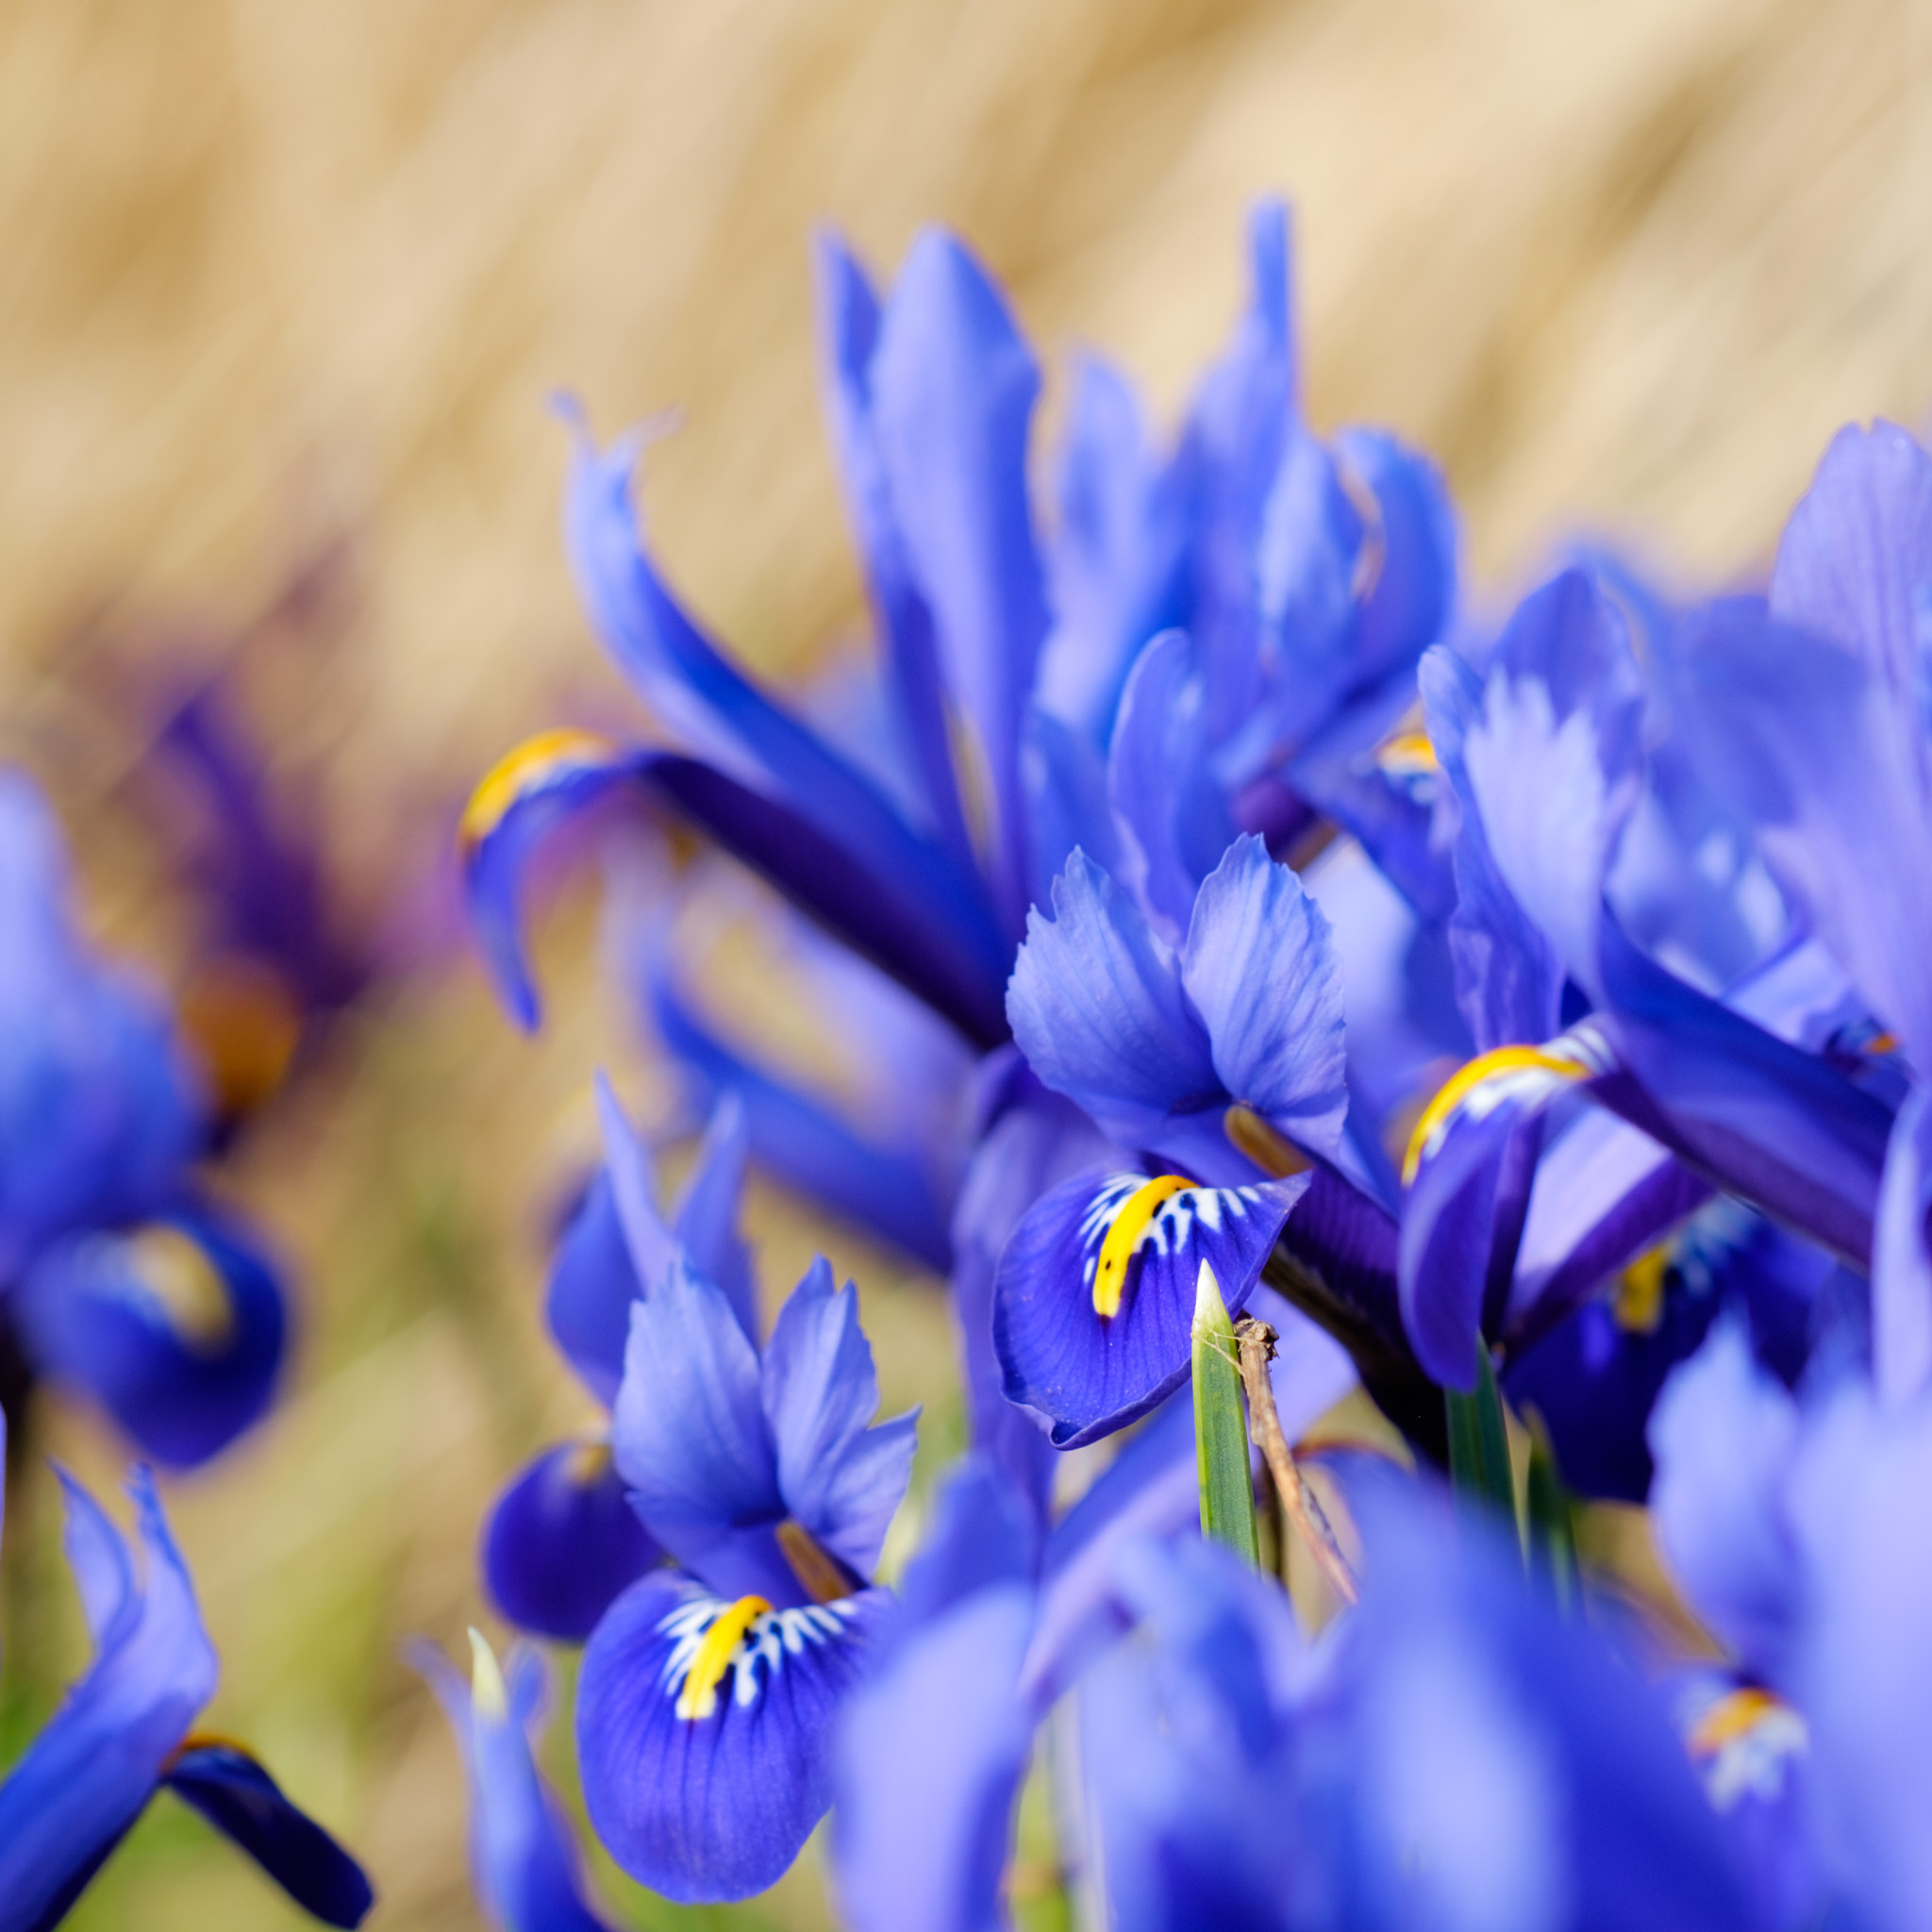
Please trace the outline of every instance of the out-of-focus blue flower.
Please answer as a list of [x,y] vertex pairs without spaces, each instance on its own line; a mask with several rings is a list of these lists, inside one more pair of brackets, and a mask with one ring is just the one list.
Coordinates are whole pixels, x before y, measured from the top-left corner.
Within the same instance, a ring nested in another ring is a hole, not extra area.
[[68,1513],[66,1548],[95,1650],[88,1670],[0,1785],[0,1932],[42,1932],[58,1922],[161,1787],[167,1786],[244,1850],[302,1907],[330,1925],[358,1925],[374,1900],[361,1870],[326,1833],[291,1806],[260,1765],[237,1744],[191,1734],[192,1722],[213,1691],[218,1667],[186,1573],[145,1471],[130,1478],[147,1571],[140,1587],[119,1531],[89,1495],[63,1474]]
[[[1749,819],[1783,890],[1853,983],[1871,1015],[1894,1033],[1917,1083],[1932,1064],[1932,985],[1924,898],[1911,884],[1932,870],[1932,726],[1927,710],[1925,608],[1932,595],[1932,461],[1906,431],[1885,424],[1840,432],[1782,537],[1767,608],[1742,601],[1716,605],[1682,641],[1672,664],[1684,712],[1712,785]],[[1932,1380],[1932,1276],[1908,1267],[1874,1265],[1874,1344],[1879,1385],[1890,1400],[1902,1401]],[[1883,1188],[1901,1223],[1924,1223],[1926,1102],[1917,1094],[1897,1110]]]
[[192,1467],[209,1459],[262,1416],[271,1402],[286,1347],[286,1300],[276,1271],[245,1228],[206,1208],[184,1206],[135,1229],[70,1235],[41,1254],[12,1294],[9,1309],[30,1362],[53,1382],[83,1390],[106,1409],[143,1453],[166,1466]]
[[148,1457],[174,1466],[198,1465],[224,1448],[267,1408],[285,1352],[288,1310],[278,1272],[255,1238],[233,1218],[203,1204],[192,1172],[208,1135],[201,1085],[158,1003],[130,976],[100,960],[74,926],[58,825],[25,776],[0,773],[0,1316],[32,1372],[92,1395]]
[[[1478,1334],[1500,1335],[1510,1313],[1514,1267],[1551,1109],[1583,1092],[1611,1108],[1671,1153],[1693,1180],[1719,1182],[1861,1267],[1869,1249],[1888,1111],[1824,1060],[1780,1037],[1794,1015],[1776,1002],[1792,978],[1774,958],[1722,1004],[1669,974],[1626,939],[1604,899],[1605,880],[1641,787],[1640,693],[1620,615],[1590,577],[1571,571],[1529,597],[1506,631],[1485,682],[1441,650],[1423,668],[1432,732],[1460,808],[1456,861],[1459,899],[1449,928],[1461,1006],[1482,1054],[1443,1086],[1416,1126],[1405,1164],[1402,1275],[1405,1318],[1422,1361],[1439,1379],[1461,1387],[1473,1376]],[[1695,1201],[1667,1168],[1630,1168],[1621,1201],[1586,1189],[1566,1240],[1591,1252],[1598,1275],[1629,1258]],[[1572,1001],[1588,1014],[1558,1033]]]
[[58,824],[25,776],[0,772],[0,1285],[9,1285],[37,1252],[63,1232],[137,1220],[169,1205],[181,1189],[184,1168],[199,1150],[203,1128],[202,1097],[195,1075],[172,1037],[165,1011],[144,987],[99,959],[75,928],[69,905],[66,861]]
[[508,1679],[486,1638],[472,1630],[473,1677],[466,1684],[440,1650],[425,1645],[412,1657],[438,1694],[461,1749],[471,1794],[471,1852],[476,1890],[503,1932],[606,1932],[606,1922],[586,1903],[577,1852],[566,1815],[536,1769],[528,1734],[539,1716],[545,1688],[541,1659],[527,1648],[512,1651]]
[[[731,1308],[747,1334],[757,1332],[755,1295],[748,1257],[735,1229],[746,1145],[742,1115],[732,1099],[722,1104],[706,1134],[683,1193],[668,1225],[658,1215],[649,1158],[605,1080],[596,1089],[606,1155],[563,1231],[554,1254],[546,1304],[547,1324],[568,1361],[604,1411],[615,1401],[621,1385],[632,1304],[660,1284],[681,1256],[711,1280],[727,1284]],[[564,1641],[582,1641],[621,1591],[662,1558],[663,1553],[639,1519],[612,1460],[608,1415],[589,1424],[576,1440],[546,1448],[512,1480],[485,1523],[482,1553],[485,1579],[499,1608],[521,1627]]]

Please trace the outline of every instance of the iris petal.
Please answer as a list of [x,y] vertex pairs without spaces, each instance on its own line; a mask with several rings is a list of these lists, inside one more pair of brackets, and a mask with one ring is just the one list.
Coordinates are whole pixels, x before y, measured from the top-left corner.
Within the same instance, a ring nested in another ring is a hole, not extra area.
[[587,1646],[577,1690],[577,1740],[586,1805],[600,1840],[632,1878],[676,1902],[741,1899],[767,1888],[787,1870],[831,1800],[831,1731],[840,1705],[857,1678],[888,1598],[873,1590],[830,1604],[756,1611],[722,1659],[708,1710],[702,1716],[679,1716],[679,1704],[703,1708],[704,1699],[687,1696],[708,1633],[739,1607],[669,1573],[644,1578],[617,1600]]
[[1307,1188],[1307,1176],[1241,1189],[1179,1188],[1153,1205],[1126,1250],[1117,1315],[1096,1312],[1096,1283],[1110,1234],[1148,1181],[1141,1174],[1079,1176],[1050,1191],[1024,1216],[1001,1259],[995,1284],[994,1334],[1008,1398],[1037,1414],[1058,1448],[1070,1448],[1109,1434],[1159,1402],[1187,1377],[1197,1279],[1202,1265],[1211,1266],[1230,1313],[1240,1313],[1293,1205]]
[[374,1891],[360,1867],[329,1834],[289,1801],[266,1770],[249,1755],[226,1742],[190,1740],[169,1767],[164,1782],[183,1800],[252,1857],[304,1909],[328,1925],[345,1927],[358,1926],[374,1903]]
[[43,1374],[88,1390],[146,1455],[173,1467],[197,1466],[226,1446],[266,1411],[282,1361],[288,1326],[284,1291],[272,1265],[238,1225],[202,1211],[186,1211],[131,1234],[73,1236],[47,1252],[22,1281],[14,1306],[27,1351]]
[[503,1492],[488,1520],[483,1538],[483,1571],[491,1596],[503,1613],[521,1628],[566,1642],[584,1641],[609,1603],[660,1558],[662,1554],[633,1510],[607,1449],[593,1443],[566,1443],[543,1452]]

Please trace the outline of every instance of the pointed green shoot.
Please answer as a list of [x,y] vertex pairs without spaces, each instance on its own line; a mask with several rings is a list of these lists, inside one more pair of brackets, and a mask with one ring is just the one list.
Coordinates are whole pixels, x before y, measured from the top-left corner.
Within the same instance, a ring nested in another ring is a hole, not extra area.
[[1203,1536],[1221,1542],[1257,1568],[1259,1554],[1237,1339],[1211,1268],[1205,1261],[1200,1268],[1192,1329],[1192,1387],[1196,1429],[1201,1528]]
[[1500,1512],[1507,1521],[1516,1521],[1513,1481],[1502,1406],[1487,1345],[1478,1347],[1479,1377],[1476,1388],[1467,1395],[1453,1390],[1444,1390],[1451,1481],[1458,1498]]

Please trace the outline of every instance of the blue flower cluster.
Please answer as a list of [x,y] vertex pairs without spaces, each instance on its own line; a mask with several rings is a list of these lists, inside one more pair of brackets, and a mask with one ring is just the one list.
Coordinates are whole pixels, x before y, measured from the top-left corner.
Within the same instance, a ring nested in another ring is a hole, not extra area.
[[[577,436],[566,535],[589,613],[661,729],[648,744],[555,730],[512,754],[477,788],[461,833],[474,923],[513,1013],[534,1025],[519,888],[553,829],[615,795],[678,829],[677,855],[625,927],[623,968],[709,1124],[681,1200],[663,1210],[641,1142],[606,1091],[604,1162],[556,1247],[549,1325],[608,1420],[520,1475],[488,1524],[484,1566],[497,1606],[533,1634],[584,1644],[575,1729],[590,1823],[622,1868],[669,1898],[736,1899],[772,1884],[827,1810],[838,1896],[858,1932],[998,1926],[1029,1886],[1071,1893],[1084,1923],[1151,1928],[1919,1927],[1932,1922],[1932,1546],[1916,1526],[1932,1455],[1932,457],[1895,427],[1845,430],[1789,524],[1763,594],[1680,606],[1614,556],[1582,548],[1497,625],[1464,607],[1452,505],[1429,461],[1379,430],[1315,436],[1299,405],[1285,210],[1252,218],[1249,305],[1169,443],[1105,363],[1079,369],[1047,507],[1029,489],[1038,366],[996,287],[956,240],[924,234],[884,297],[835,241],[819,258],[826,398],[877,638],[876,665],[788,708],[736,668],[675,599],[641,537],[630,488],[640,445]],[[735,1206],[750,1160],[949,1277],[973,1436],[893,1591],[876,1566],[911,1469],[912,1419],[885,1423],[853,1297],[818,1263],[763,1330]],[[443,1682],[475,1783],[480,1884],[514,1932],[596,1922],[526,1741],[539,1674],[477,1644],[474,1688]],[[1292,1574],[1305,1530],[1329,1581],[1313,1605],[1202,1536],[1191,1366],[1206,1306],[1267,1323],[1275,1353],[1246,1391],[1278,1564]],[[834,1094],[749,1046],[758,1017],[708,1001],[698,941],[748,911],[847,1069]],[[1668,1577],[1643,1601],[1576,1552],[1591,1505],[1644,1505]],[[1292,1445],[1357,1387],[1389,1425],[1325,1459],[1335,1527],[1299,1493]],[[1518,1531],[1457,1444],[1507,1410],[1528,1482]],[[1016,1810],[1030,1775],[1053,1812],[1053,1852],[1015,1863]]]
[[[282,1363],[288,1323],[284,1288],[262,1239],[211,1197],[206,1164],[216,1149],[218,1116],[205,1067],[152,990],[93,950],[73,918],[60,833],[49,808],[24,774],[0,772],[0,1363],[6,1372],[0,1445],[11,1418],[17,1450],[38,1382],[60,1384],[92,1400],[142,1455],[176,1470],[199,1466],[225,1449],[266,1411]],[[358,1864],[297,1807],[242,1744],[192,1728],[216,1687],[217,1658],[147,1468],[137,1464],[128,1479],[147,1573],[139,1586],[125,1540],[94,1500],[66,1474],[67,1555],[94,1650],[87,1672],[0,1783],[0,1932],[41,1932],[62,1917],[158,1790],[166,1787],[246,1852],[299,1903],[327,1924],[358,1924],[374,1897]]]

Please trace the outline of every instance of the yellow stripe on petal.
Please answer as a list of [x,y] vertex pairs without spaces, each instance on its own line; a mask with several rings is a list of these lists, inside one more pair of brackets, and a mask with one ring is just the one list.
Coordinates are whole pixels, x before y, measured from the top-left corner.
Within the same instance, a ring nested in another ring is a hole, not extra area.
[[1439,771],[1441,766],[1432,741],[1425,731],[1412,730],[1395,735],[1384,742],[1376,754],[1376,761],[1383,770],[1396,775],[1407,775]]
[[1781,1708],[1779,1701],[1768,1691],[1755,1687],[1743,1687],[1718,1699],[1700,1717],[1689,1735],[1688,1746],[1693,1757],[1706,1759],[1752,1731],[1759,1723]]
[[1595,1071],[1588,1062],[1541,1047],[1511,1045],[1496,1048],[1469,1061],[1449,1077],[1425,1108],[1412,1133],[1402,1163],[1403,1186],[1412,1186],[1425,1151],[1445,1128],[1452,1115],[1489,1081],[1513,1073],[1541,1072],[1570,1082],[1584,1079]]
[[1127,1263],[1156,1213],[1169,1198],[1195,1185],[1183,1177],[1170,1174],[1147,1181],[1128,1197],[1115,1217],[1103,1242],[1093,1280],[1092,1302],[1095,1312],[1106,1320],[1118,1315],[1124,1290]]
[[485,775],[470,797],[459,824],[458,841],[466,857],[496,829],[512,807],[523,797],[564,769],[574,766],[602,764],[617,754],[617,742],[598,733],[574,728],[558,728],[538,735],[509,752]]
[[678,1718],[695,1721],[710,1717],[716,1711],[718,1690],[746,1632],[758,1618],[771,1610],[772,1605],[762,1597],[748,1594],[723,1610],[706,1632],[678,1695],[675,1710]]

